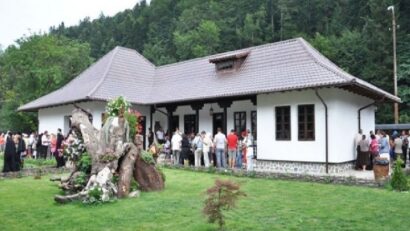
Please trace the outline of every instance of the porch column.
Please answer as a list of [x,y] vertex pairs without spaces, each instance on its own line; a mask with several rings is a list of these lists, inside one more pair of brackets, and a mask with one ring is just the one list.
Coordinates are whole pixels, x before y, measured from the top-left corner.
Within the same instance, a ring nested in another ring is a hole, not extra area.
[[226,134],[228,133],[227,128],[227,108],[231,106],[232,105],[232,101],[228,100],[225,100],[218,102],[218,104],[222,109],[223,107],[224,119],[223,124],[223,128],[222,128],[224,133]]
[[172,121],[173,116],[173,112],[176,110],[177,106],[178,105],[172,104],[170,105],[168,105],[165,107],[167,111],[168,117],[168,130],[170,134],[168,135],[171,135],[173,131],[172,132],[173,126],[173,119]]
[[[153,129],[153,114],[155,111],[154,105],[153,107],[151,104],[150,109],[150,128]],[[147,132],[145,131],[144,131],[145,133]]]
[[191,107],[194,111],[195,109],[196,115],[196,128],[195,126],[196,133],[199,133],[199,110],[203,109],[204,103],[200,102],[195,102],[197,103],[191,104]]
[[250,98],[250,99],[253,105],[256,106],[257,106],[257,96],[255,95]]

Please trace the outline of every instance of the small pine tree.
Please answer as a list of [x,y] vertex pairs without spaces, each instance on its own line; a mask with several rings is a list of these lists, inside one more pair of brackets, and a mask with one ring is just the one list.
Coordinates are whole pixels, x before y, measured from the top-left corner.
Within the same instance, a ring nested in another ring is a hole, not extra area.
[[403,162],[399,156],[395,164],[392,177],[391,184],[391,185],[394,190],[401,191],[407,191],[409,188],[408,183],[401,166],[402,166]]
[[217,222],[221,230],[225,222],[224,219],[223,210],[227,211],[235,207],[237,199],[241,196],[247,196],[244,192],[240,191],[240,186],[237,184],[229,180],[224,181],[218,179],[215,181],[215,185],[207,190],[206,193],[209,197],[205,200],[205,204],[203,212],[208,218],[208,222],[213,223]]

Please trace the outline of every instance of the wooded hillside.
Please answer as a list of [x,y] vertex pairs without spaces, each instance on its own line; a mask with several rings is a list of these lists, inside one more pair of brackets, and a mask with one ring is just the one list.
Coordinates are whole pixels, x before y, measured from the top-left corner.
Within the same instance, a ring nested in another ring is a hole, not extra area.
[[[410,1],[400,0],[337,0],[333,1],[321,0],[230,0],[217,1],[212,0],[152,0],[149,5],[144,1],[136,4],[134,8],[119,13],[113,17],[100,16],[97,20],[83,19],[77,26],[65,27],[64,23],[50,28],[50,36],[57,39],[68,39],[82,46],[90,46],[89,55],[96,60],[117,45],[135,49],[156,64],[160,65],[231,50],[298,37],[303,37],[335,63],[353,75],[368,81],[389,92],[393,92],[393,52],[391,26],[391,12],[386,10],[388,6],[394,4],[396,8],[396,16],[399,27],[397,33],[398,77],[399,95],[404,102],[400,107],[400,122],[410,122],[410,108],[407,104],[410,100],[410,18]],[[3,81],[20,81],[13,77],[14,64],[10,64],[10,53],[17,52],[18,48],[8,48],[0,57],[0,73],[2,81],[0,85],[0,100],[7,100],[8,94],[4,94],[4,87],[10,91],[17,92],[26,91],[21,85],[15,84],[9,89],[10,85],[4,86]],[[378,106],[377,123],[393,122],[392,105]],[[76,68],[65,81],[55,82],[53,87],[31,93],[29,97],[24,97],[24,103],[60,86],[79,72]],[[5,112],[15,108],[16,102],[11,107],[2,103],[0,114],[0,130],[15,126],[5,117]],[[23,71],[24,79],[31,75],[28,63],[27,71]],[[21,44],[32,42],[26,38]],[[20,99],[17,104],[23,103]]]

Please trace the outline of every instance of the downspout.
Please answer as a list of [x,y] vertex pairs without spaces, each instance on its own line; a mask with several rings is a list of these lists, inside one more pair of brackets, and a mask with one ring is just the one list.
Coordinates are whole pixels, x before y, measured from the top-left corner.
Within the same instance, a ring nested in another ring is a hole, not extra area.
[[319,98],[323,105],[325,109],[325,165],[327,175],[328,173],[329,165],[328,161],[329,157],[328,149],[329,151],[328,144],[328,109],[327,105],[324,101],[323,99],[319,94],[317,89],[315,89],[315,93],[318,98]]
[[360,108],[359,107],[358,114],[358,132],[360,132],[361,128],[361,111],[365,109],[378,103],[379,102],[383,101],[386,98],[384,97],[378,101],[375,101],[371,103]]

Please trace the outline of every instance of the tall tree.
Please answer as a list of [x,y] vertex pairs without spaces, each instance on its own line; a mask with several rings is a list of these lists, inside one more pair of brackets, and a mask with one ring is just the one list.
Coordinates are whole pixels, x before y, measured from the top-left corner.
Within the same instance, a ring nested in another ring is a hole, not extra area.
[[0,75],[2,80],[0,85],[2,94],[0,99],[3,103],[0,112],[0,130],[12,129],[21,131],[34,130],[37,124],[35,114],[16,112],[16,109],[21,105],[59,88],[83,71],[93,61],[90,57],[90,48],[88,44],[70,40],[64,37],[51,35],[33,35],[29,37],[23,37],[17,41],[17,46],[10,46],[6,50],[0,57]]

